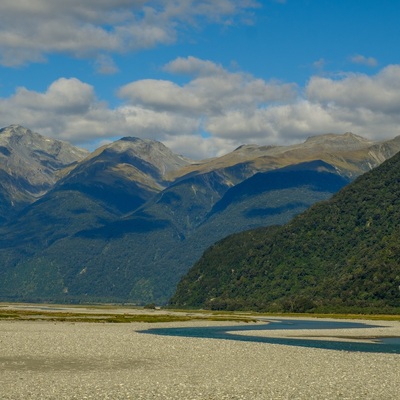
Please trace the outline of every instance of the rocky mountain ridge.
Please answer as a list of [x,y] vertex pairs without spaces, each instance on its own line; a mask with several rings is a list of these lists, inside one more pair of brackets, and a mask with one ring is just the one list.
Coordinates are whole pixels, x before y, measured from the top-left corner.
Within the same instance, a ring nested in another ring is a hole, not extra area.
[[25,198],[24,205],[42,196],[62,178],[68,175],[75,175],[90,165],[102,163],[105,158],[109,160],[108,172],[116,174],[120,171],[127,176],[131,176],[130,180],[140,182],[161,191],[178,179],[191,175],[197,175],[217,170],[224,174],[229,185],[233,186],[257,172],[267,171],[298,163],[319,159],[336,167],[341,175],[353,178],[375,167],[400,150],[400,136],[388,141],[375,142],[348,132],[344,134],[325,134],[308,138],[305,142],[287,146],[259,146],[254,144],[244,145],[225,155],[217,158],[195,161],[173,153],[160,142],[132,137],[126,137],[104,146],[91,153],[62,141],[51,139],[18,125],[12,125],[0,130],[0,172],[3,177],[1,182],[13,181],[15,187],[4,188],[3,192],[14,193],[14,204],[19,196]]
[[88,155],[88,151],[75,147],[66,142],[48,138],[18,125],[12,125],[0,130],[0,220],[5,219],[42,196],[58,181],[57,173],[64,168],[81,160]]
[[305,142],[286,146],[260,146],[253,144],[242,145],[230,153],[214,159],[193,163],[183,168],[183,173],[204,173],[216,169],[228,168],[239,165],[246,166],[249,176],[257,172],[266,171],[306,161],[321,160],[335,166],[341,174],[353,179],[357,176],[375,167],[398,152],[400,148],[400,137],[380,142],[375,142],[349,132],[342,134],[322,134],[317,136],[309,137]]
[[[175,154],[159,142],[128,137],[103,146],[81,160],[54,171],[53,178],[55,182],[43,195],[24,207],[19,214],[0,225],[0,281],[8,282],[7,287],[0,284],[0,298],[66,301],[79,301],[83,299],[95,301],[165,302],[172,293],[179,279],[201,255],[206,248],[227,235],[247,229],[274,224],[283,224],[316,202],[325,200],[355,177],[369,170],[400,150],[400,138],[382,142],[372,142],[350,133],[342,135],[330,134],[308,139],[305,143],[288,146],[267,146],[245,145],[222,157],[199,161],[190,160]],[[0,192],[12,196],[6,188]],[[37,147],[44,140],[39,136]]]

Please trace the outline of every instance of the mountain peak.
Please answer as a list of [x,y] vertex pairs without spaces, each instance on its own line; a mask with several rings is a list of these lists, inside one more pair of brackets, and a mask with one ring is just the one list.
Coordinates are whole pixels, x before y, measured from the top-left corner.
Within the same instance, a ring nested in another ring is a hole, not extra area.
[[139,158],[155,166],[161,173],[163,175],[176,170],[193,163],[193,161],[180,155],[175,154],[161,142],[149,139],[142,139],[135,137],[124,137],[103,147],[104,151],[112,151],[119,154],[122,153],[127,153],[132,156]]
[[304,143],[304,145],[309,146],[329,147],[330,149],[341,150],[354,150],[364,148],[369,146],[373,144],[373,142],[365,138],[347,131],[346,133],[342,134],[335,134],[331,133],[309,137]]
[[3,178],[0,184],[0,188],[9,194],[6,201],[15,206],[19,203],[23,204],[28,203],[44,194],[57,181],[56,172],[69,165],[84,158],[88,153],[86,150],[80,149],[68,143],[53,139],[47,138],[20,125],[16,124],[0,129],[0,172]]
[[17,136],[28,135],[33,135],[32,131],[20,125],[14,124],[8,126],[1,129],[0,130],[0,140],[3,140],[12,136],[19,135]]
[[1,129],[0,130],[0,134],[6,133],[19,130],[28,130],[28,129],[18,124],[12,124],[8,126]]
[[88,155],[88,151],[74,146],[67,142],[56,139],[45,137],[40,134],[20,125],[14,124],[7,127],[0,129],[0,146],[4,146],[17,156],[19,152],[22,152],[21,156],[31,155],[36,152],[37,153],[47,154],[51,157],[59,160],[61,164],[66,165],[82,159]]

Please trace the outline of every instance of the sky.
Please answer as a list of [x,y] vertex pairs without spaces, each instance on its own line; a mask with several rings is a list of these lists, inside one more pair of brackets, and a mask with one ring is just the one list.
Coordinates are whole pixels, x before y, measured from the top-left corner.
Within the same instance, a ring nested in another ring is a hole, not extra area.
[[393,0],[0,0],[0,127],[19,124],[49,137],[60,139],[91,150],[125,136],[133,136],[161,141],[176,153],[195,159],[221,156],[243,144],[286,145],[301,142],[313,135],[351,132],[372,140],[387,140],[400,134],[400,1]]

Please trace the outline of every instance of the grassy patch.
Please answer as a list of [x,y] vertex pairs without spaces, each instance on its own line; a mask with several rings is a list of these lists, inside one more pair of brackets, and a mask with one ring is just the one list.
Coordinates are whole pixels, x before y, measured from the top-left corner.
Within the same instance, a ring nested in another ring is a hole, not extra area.
[[189,310],[170,309],[154,310],[146,310],[136,307],[131,308],[114,306],[70,306],[65,310],[59,310],[58,306],[54,306],[54,310],[49,309],[43,310],[39,308],[45,307],[51,308],[51,306],[43,305],[37,305],[37,308],[31,305],[26,308],[20,304],[16,305],[14,309],[12,304],[7,304],[7,306],[0,305],[0,320],[33,321],[78,322],[103,323],[131,323],[135,322],[152,323],[196,321],[256,322],[263,318],[273,317],[316,318],[351,319],[383,321],[400,321],[400,315],[347,314],[307,313],[264,313],[229,311]]
[[237,315],[222,315],[195,313],[187,314],[183,312],[174,312],[161,314],[149,312],[147,313],[112,313],[108,308],[106,313],[99,312],[99,308],[95,308],[93,313],[89,312],[53,311],[18,309],[8,310],[0,308],[0,319],[7,320],[34,321],[40,320],[62,322],[81,322],[104,323],[123,323],[142,322],[151,323],[174,322],[182,322],[194,320],[225,321],[231,321],[254,322],[255,318],[249,318]]

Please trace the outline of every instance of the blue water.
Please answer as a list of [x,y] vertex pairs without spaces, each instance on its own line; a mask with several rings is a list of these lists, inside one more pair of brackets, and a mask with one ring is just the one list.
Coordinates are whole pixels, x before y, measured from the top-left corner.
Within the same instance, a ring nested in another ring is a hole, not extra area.
[[249,342],[266,343],[295,346],[355,352],[366,352],[381,353],[400,354],[400,338],[379,338],[375,342],[371,343],[358,342],[355,340],[351,342],[344,342],[329,340],[297,339],[293,338],[276,338],[249,336],[245,336],[233,333],[237,331],[283,330],[318,329],[338,329],[361,328],[372,328],[378,326],[361,323],[338,321],[310,320],[299,320],[295,319],[275,320],[269,320],[268,324],[247,325],[218,327],[191,327],[169,328],[157,328],[139,331],[143,333],[171,336],[202,338],[232,340]]

